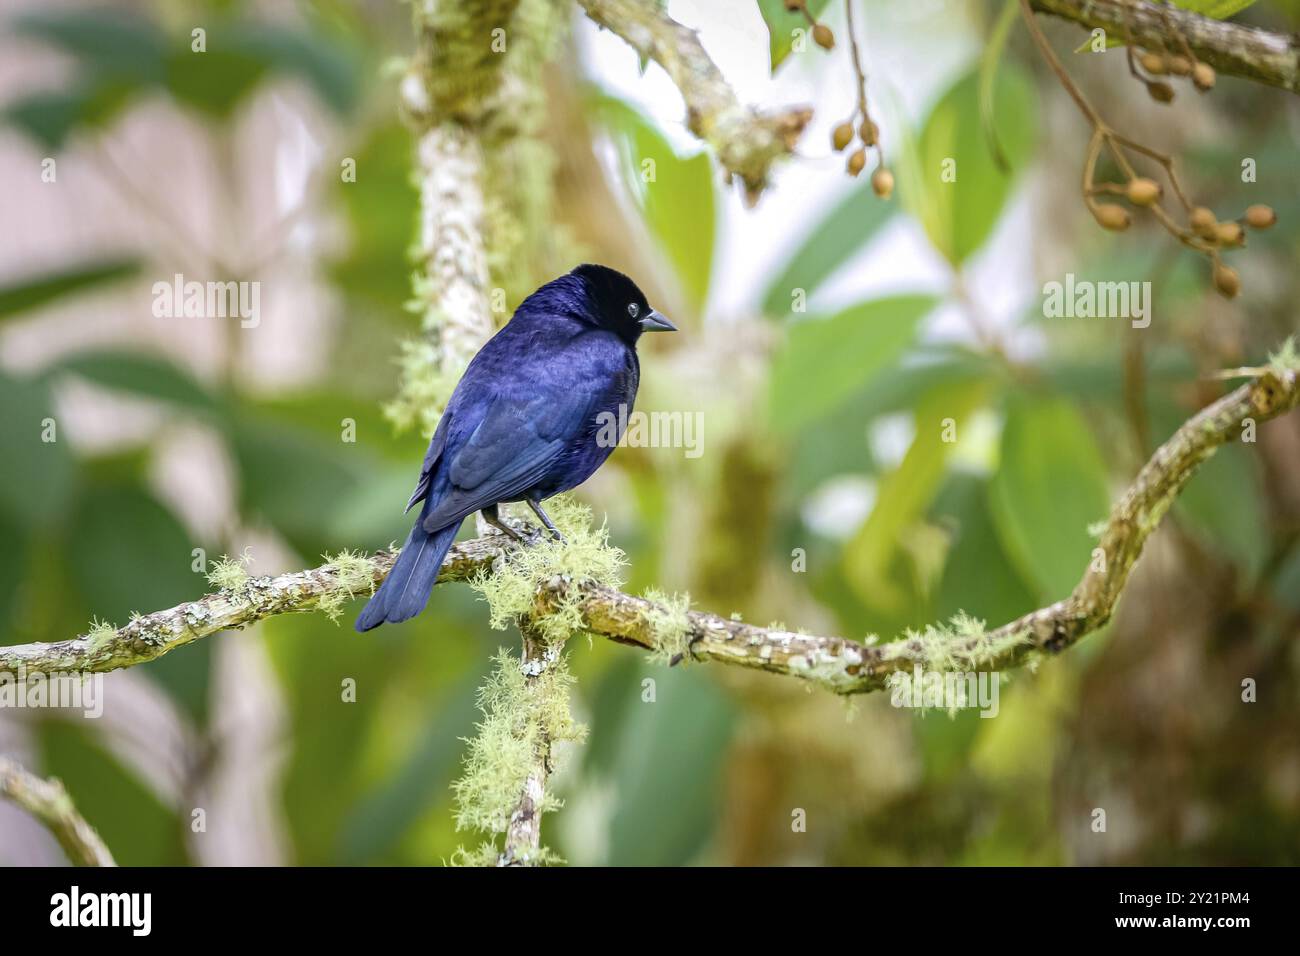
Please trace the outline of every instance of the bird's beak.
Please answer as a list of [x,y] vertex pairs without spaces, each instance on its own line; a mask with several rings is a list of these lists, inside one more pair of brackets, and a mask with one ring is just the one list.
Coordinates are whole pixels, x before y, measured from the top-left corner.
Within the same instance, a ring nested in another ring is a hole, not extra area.
[[677,327],[663,315],[652,309],[649,313],[639,320],[639,326],[643,332],[654,331],[677,331]]

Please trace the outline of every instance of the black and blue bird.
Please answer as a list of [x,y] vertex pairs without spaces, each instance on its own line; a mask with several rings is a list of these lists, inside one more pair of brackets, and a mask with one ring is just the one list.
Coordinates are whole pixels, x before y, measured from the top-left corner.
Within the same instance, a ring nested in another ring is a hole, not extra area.
[[488,522],[513,537],[519,536],[498,518],[498,504],[526,501],[547,530],[560,536],[540,502],[584,483],[611,453],[616,442],[608,440],[608,421],[623,427],[636,397],[640,370],[635,346],[643,331],[675,331],[675,326],[651,307],[634,281],[612,268],[587,263],[541,287],[523,301],[510,320],[473,358],[453,393],[428,448],[417,484],[406,510],[423,501],[419,516],[388,576],[366,605],[354,625],[359,632],[413,618],[425,608],[442,564],[464,518],[480,510]]

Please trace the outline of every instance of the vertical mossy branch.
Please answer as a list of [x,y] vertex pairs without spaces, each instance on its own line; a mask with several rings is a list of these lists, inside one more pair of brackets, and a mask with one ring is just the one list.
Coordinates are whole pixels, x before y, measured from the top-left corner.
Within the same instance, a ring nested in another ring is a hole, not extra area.
[[490,605],[489,624],[498,628],[517,626],[523,643],[520,660],[499,654],[497,670],[482,692],[480,702],[485,718],[471,744],[464,776],[457,782],[458,826],[505,834],[503,848],[497,853],[494,842],[484,843],[476,854],[464,854],[462,861],[511,867],[551,862],[555,857],[541,846],[541,816],[558,805],[547,788],[555,762],[556,744],[580,740],[586,731],[572,720],[568,694],[572,681],[561,653],[567,641],[583,627],[581,617],[569,602],[539,600],[539,591],[549,583],[588,582],[617,586],[623,553],[609,546],[604,528],[592,529],[590,511],[564,495],[552,501],[551,516],[566,538],[561,542],[541,533],[541,529],[512,521],[517,530],[531,536],[533,544],[476,573],[469,581]]
[[485,151],[481,138],[502,80],[510,27],[521,0],[419,0],[412,4],[416,47],[399,90],[402,112],[416,139],[416,176],[421,200],[415,250],[417,269],[412,307],[420,312],[423,337],[404,346],[402,390],[387,411],[400,428],[418,424],[430,434],[459,375],[494,329],[489,294],[488,254],[485,243]]
[[[531,763],[506,827],[504,847],[497,863],[503,866],[529,865],[537,861],[541,847],[541,818],[547,806],[547,786],[551,770],[553,741],[546,720],[534,720],[537,730],[532,741]],[[553,675],[562,651],[562,643],[548,643],[542,634],[526,620],[521,620],[519,626],[523,647],[520,663],[525,689],[525,706],[532,710],[541,710],[538,701]]]
[[56,779],[45,779],[34,775],[8,757],[0,756],[0,795],[9,799],[30,813],[44,825],[58,841],[70,860],[76,865],[108,867],[116,866],[113,856],[97,832],[81,815],[61,782]]
[[572,720],[568,696],[573,681],[562,655],[563,641],[552,641],[525,620],[520,622],[524,651],[519,658],[503,649],[494,657],[494,671],[479,692],[478,704],[483,717],[467,747],[463,773],[454,783],[457,829],[478,831],[486,837],[474,850],[459,849],[452,862],[458,865],[493,866],[531,866],[557,862],[557,857],[541,844],[541,817],[560,805],[547,787],[556,763],[556,745],[582,739],[586,729]]

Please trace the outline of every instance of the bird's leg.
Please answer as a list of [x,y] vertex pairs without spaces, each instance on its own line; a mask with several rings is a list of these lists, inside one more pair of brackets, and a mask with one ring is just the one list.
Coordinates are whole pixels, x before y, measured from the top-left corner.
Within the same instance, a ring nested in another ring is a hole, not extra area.
[[527,543],[527,538],[500,518],[497,504],[479,510],[485,521],[490,525],[519,543]]
[[566,540],[542,508],[539,501],[531,498],[527,499],[528,504],[547,530],[553,535],[555,539],[563,543]]

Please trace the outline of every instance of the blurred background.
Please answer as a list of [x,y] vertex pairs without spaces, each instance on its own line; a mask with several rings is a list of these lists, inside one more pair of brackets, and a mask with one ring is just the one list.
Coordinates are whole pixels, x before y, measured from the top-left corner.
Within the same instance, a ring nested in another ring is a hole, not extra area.
[[[841,2],[819,5],[838,45],[792,52],[780,0],[672,0],[745,102],[814,105],[815,121],[756,209],[748,210],[683,124],[683,102],[664,73],[567,5],[535,0],[559,24],[541,92],[542,235],[493,274],[511,299],[584,260],[629,271],[684,331],[644,343],[639,409],[703,413],[703,450],[623,447],[579,493],[629,559],[627,589],[689,590],[694,607],[846,637],[890,636],[965,611],[996,625],[1067,594],[1094,546],[1088,530],[1172,428],[1224,390],[1213,370],[1258,362],[1297,328],[1300,112],[1294,95],[1222,76],[1214,92],[1157,106],[1127,74],[1123,51],[1071,54],[1087,35],[1075,25],[1042,21],[1064,63],[1113,125],[1178,158],[1187,189],[1226,219],[1255,201],[1276,207],[1281,223],[1233,257],[1244,291],[1231,303],[1215,295],[1204,261],[1143,221],[1121,236],[1100,231],[1084,209],[1077,184],[1089,131],[1016,23],[999,32],[997,0],[874,0],[857,6],[873,112],[901,188],[886,204],[830,150],[830,128],[851,114],[855,93]],[[428,437],[383,414],[397,390],[399,343],[419,330],[409,308],[416,209],[411,137],[398,118],[394,61],[413,49],[409,7],[387,0],[182,0],[103,3],[3,0],[0,32],[0,644],[58,640],[196,597],[209,589],[195,558],[248,553],[254,575],[315,566],[325,552],[383,547],[407,533],[402,511]],[[1112,625],[1036,671],[1010,675],[996,719],[894,710],[882,693],[848,703],[790,680],[715,666],[655,667],[630,648],[573,640],[576,712],[591,730],[555,779],[565,807],[544,821],[543,840],[573,864],[1297,864],[1300,850],[1300,417],[1262,425],[1256,444],[1227,446],[1196,476],[1147,550]],[[445,586],[416,621],[360,636],[318,614],[280,616],[105,678],[105,716],[0,710],[0,750],[61,779],[122,864],[437,864],[480,835],[455,832],[450,797],[491,653],[518,635],[494,631],[470,588]],[[1153,283],[1152,323],[1044,317],[1042,285],[1066,277]],[[152,284],[174,277],[261,282],[261,322],[154,316]],[[55,841],[17,808],[0,803],[0,863],[62,863]],[[1257,3],[1238,17],[1280,31],[1300,29],[1295,3]],[[937,177],[943,159],[957,159],[957,189]],[[957,443],[932,440],[944,418],[955,420]],[[189,52],[193,27],[208,30],[208,52]],[[1242,703],[1243,679],[1257,681],[1258,702]],[[644,677],[657,681],[656,703],[642,703]],[[1093,808],[1107,810],[1107,832],[1093,832]]]

